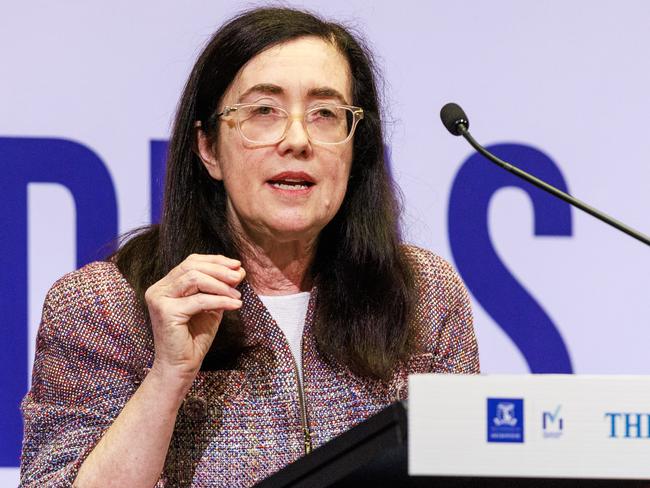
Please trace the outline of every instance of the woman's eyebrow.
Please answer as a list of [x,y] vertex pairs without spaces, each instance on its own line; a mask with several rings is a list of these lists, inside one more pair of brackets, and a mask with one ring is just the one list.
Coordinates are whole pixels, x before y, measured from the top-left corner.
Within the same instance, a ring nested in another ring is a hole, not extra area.
[[347,102],[341,93],[335,89],[330,87],[324,86],[326,87],[321,87],[313,88],[308,91],[308,96],[312,97],[327,98],[335,98],[342,104],[347,104]]
[[[285,93],[284,89],[280,86],[273,84],[265,83],[261,83],[253,86],[246,90],[239,97],[239,101],[254,93],[259,94],[268,94],[277,95]],[[347,102],[344,96],[337,90],[331,87],[324,86],[310,89],[307,93],[308,97],[315,98],[334,98],[340,103],[345,105]]]
[[253,93],[264,94],[281,94],[285,92],[280,86],[272,84],[265,83],[261,83],[253,86],[248,89],[239,96],[240,100],[244,98]]

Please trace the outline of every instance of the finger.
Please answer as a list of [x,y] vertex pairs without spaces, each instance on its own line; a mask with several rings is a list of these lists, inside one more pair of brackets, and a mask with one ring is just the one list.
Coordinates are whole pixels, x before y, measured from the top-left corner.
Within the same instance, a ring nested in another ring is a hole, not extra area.
[[[219,262],[221,259],[208,260],[204,260],[197,258],[188,258],[170,271],[161,281],[161,283],[167,283],[171,280],[174,280],[186,273],[195,270],[200,271],[206,274],[228,283],[232,286],[236,286],[243,280],[245,273],[241,267],[232,268],[223,263]],[[218,256],[214,258],[223,258],[223,256]]]
[[241,298],[241,293],[233,287],[226,283],[214,277],[197,270],[191,270],[168,284],[163,291],[164,296],[173,297],[175,298],[192,295],[198,293],[202,293],[227,296],[237,299]]
[[174,299],[180,312],[190,317],[202,312],[208,312],[213,311],[218,312],[228,310],[237,310],[243,305],[241,300],[223,296],[202,293],[198,293],[190,296]]
[[206,254],[190,254],[186,260],[201,262],[205,262],[215,264],[220,264],[229,268],[234,269],[241,267],[241,261],[227,257],[222,255]]
[[166,319],[154,321],[160,324],[179,325],[186,324],[196,315],[206,312],[214,312],[219,315],[226,310],[236,310],[241,308],[242,304],[241,300],[236,299],[225,296],[198,293],[187,297],[171,298],[167,298],[157,304],[158,305],[153,315],[160,318],[164,317]]
[[243,279],[245,275],[245,272],[242,267],[236,270],[217,264],[201,262],[192,263],[192,268],[187,271],[190,272],[197,271],[229,284],[231,286],[237,286]]

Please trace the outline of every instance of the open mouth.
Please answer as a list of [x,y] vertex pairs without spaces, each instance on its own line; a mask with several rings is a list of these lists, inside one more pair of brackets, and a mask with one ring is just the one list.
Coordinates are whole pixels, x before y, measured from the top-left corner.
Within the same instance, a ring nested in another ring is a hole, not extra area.
[[287,179],[283,180],[269,180],[270,185],[276,188],[286,190],[301,190],[306,189],[314,185],[314,183],[309,181],[301,180],[292,180]]
[[297,172],[291,171],[289,172],[283,172],[272,177],[268,182],[274,188],[287,191],[295,191],[306,190],[315,185],[315,182],[311,176],[304,172]]

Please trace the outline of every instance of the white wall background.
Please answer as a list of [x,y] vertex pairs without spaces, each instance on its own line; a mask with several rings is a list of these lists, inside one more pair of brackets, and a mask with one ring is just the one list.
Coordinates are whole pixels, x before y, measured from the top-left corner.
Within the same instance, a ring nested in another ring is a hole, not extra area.
[[[447,236],[447,206],[452,179],[472,150],[460,139],[452,138],[439,123],[438,110],[447,101],[459,101],[469,113],[474,136],[485,144],[516,142],[542,148],[560,167],[572,193],[646,233],[650,233],[650,98],[647,91],[650,84],[650,3],[646,1],[547,1],[493,0],[489,2],[372,2],[353,0],[287,2],[314,10],[325,16],[360,27],[372,45],[385,75],[393,172],[405,195],[408,240],[452,259]],[[120,232],[149,221],[149,140],[167,138],[176,102],[194,60],[209,35],[230,15],[250,5],[232,1],[164,1],[58,2],[4,2],[0,7],[0,136],[58,137],[75,140],[93,149],[107,165],[117,190]],[[650,341],[650,248],[575,210],[574,231],[571,238],[534,238],[530,202],[522,191],[506,189],[494,196],[489,213],[490,234],[499,254],[521,283],[541,302],[567,341],[577,373],[650,373],[646,344]],[[45,293],[53,281],[74,267],[74,204],[63,187],[42,184],[29,186],[29,328],[34,337]],[[484,372],[526,373],[529,369],[516,347],[475,301],[474,310]],[[0,469],[0,487],[18,484],[17,469]]]

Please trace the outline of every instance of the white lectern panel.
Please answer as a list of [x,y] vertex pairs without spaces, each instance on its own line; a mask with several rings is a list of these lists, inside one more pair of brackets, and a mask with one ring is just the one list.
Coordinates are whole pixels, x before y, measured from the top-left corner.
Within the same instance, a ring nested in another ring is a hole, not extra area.
[[493,476],[517,477],[650,479],[650,377],[638,376],[519,375],[506,376],[415,375],[409,381],[409,474],[414,475]]

